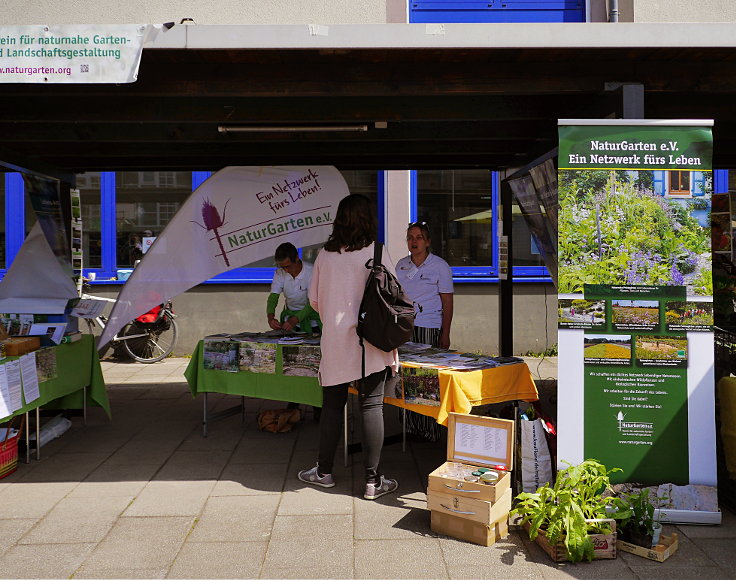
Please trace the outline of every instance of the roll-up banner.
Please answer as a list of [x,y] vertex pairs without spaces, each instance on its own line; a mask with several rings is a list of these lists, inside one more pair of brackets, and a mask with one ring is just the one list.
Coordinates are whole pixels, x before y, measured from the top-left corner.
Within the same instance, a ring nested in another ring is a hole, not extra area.
[[666,521],[685,523],[719,523],[714,405],[713,297],[710,220],[712,185],[712,121],[580,120],[559,121],[558,326],[559,354],[558,458],[562,466],[591,458],[623,471],[612,474],[613,484],[656,487]]

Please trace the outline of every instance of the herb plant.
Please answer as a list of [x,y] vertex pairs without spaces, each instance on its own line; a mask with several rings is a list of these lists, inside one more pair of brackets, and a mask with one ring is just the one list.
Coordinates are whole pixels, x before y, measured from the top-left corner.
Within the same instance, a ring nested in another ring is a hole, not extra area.
[[554,485],[545,484],[534,493],[522,493],[517,496],[517,504],[511,513],[520,516],[522,524],[529,523],[529,538],[534,540],[542,528],[551,544],[556,544],[560,538],[564,539],[568,561],[577,562],[584,558],[591,562],[594,556],[594,546],[589,534],[602,533],[611,533],[611,526],[604,522],[590,522],[585,520],[605,519],[610,518],[607,508],[612,505],[614,498],[610,496],[604,497],[603,492],[611,489],[609,474],[621,470],[617,468],[607,470],[605,466],[593,459],[589,459],[579,464],[559,471]]

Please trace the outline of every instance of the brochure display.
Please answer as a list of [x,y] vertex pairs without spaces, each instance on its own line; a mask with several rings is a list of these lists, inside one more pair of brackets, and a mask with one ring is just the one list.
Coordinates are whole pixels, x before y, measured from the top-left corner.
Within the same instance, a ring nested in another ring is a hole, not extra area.
[[[255,333],[242,333],[238,335],[221,335],[208,337],[199,343],[185,372],[192,394],[214,392],[322,406],[322,392],[316,373],[319,367],[320,351],[314,339],[269,339]],[[420,353],[400,352],[402,380],[394,392],[386,394],[385,402],[435,418],[438,423],[445,425],[451,412],[468,414],[474,406],[515,400],[534,401],[538,399],[537,390],[528,367],[521,359],[488,358],[449,352],[426,349]]]
[[658,495],[669,498],[666,513],[669,521],[708,523],[720,521],[716,498],[714,399],[713,296],[710,218],[712,191],[712,136],[708,122],[625,121],[560,121],[558,334],[559,340],[559,417],[558,461],[576,464],[590,457],[623,471],[612,475],[612,482],[659,486]]

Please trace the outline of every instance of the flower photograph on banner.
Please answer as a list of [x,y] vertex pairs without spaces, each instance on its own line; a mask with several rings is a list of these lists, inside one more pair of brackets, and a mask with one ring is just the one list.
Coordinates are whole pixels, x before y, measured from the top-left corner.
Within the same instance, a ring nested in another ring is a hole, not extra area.
[[[560,170],[559,193],[560,198],[559,257],[560,262],[559,293],[581,293],[585,284],[665,285],[686,286],[688,295],[712,295],[710,230],[708,221],[713,176],[707,172],[687,172],[612,170]],[[690,189],[696,193],[664,194],[661,184],[664,180],[674,180],[680,173],[688,175],[678,178],[698,185]]]

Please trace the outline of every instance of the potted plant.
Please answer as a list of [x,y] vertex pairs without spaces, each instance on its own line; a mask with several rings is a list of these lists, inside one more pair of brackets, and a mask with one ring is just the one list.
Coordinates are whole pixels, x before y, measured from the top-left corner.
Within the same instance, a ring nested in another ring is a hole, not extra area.
[[[609,470],[596,460],[590,459],[580,464],[559,471],[554,485],[545,484],[534,493],[521,493],[516,498],[517,504],[511,513],[521,517],[520,523],[528,530],[530,539],[537,540],[540,534],[544,536],[551,546],[557,546],[559,542],[564,543],[565,559],[578,563],[584,558],[590,561],[596,556],[592,534],[614,534],[615,526],[606,509],[613,504],[614,498],[609,495],[604,497],[603,492],[611,489],[609,474],[621,470],[617,468]],[[615,557],[615,536],[605,541],[608,557]],[[553,559],[557,560],[556,554],[548,550]],[[545,545],[538,541],[546,550]]]
[[664,498],[654,496],[657,506],[652,500],[651,490],[647,487],[636,491],[620,493],[618,497],[614,497],[613,506],[614,510],[610,516],[618,521],[618,533],[621,540],[647,548],[655,546],[658,542],[661,531],[660,515],[655,516],[655,510]]

